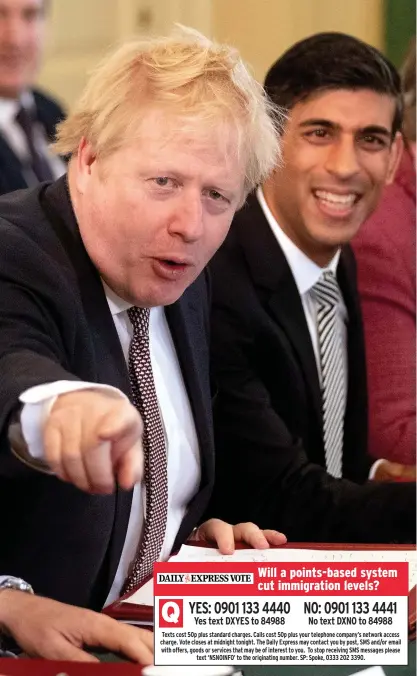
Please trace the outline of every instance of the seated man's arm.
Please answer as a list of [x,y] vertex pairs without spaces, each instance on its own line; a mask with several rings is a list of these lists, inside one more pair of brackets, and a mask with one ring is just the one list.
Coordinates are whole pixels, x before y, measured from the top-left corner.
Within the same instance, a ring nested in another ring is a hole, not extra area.
[[404,253],[389,236],[390,227],[379,232],[368,222],[354,243],[355,253],[358,263],[358,281],[363,315],[367,354],[368,389],[369,397],[369,441],[371,454],[377,458],[385,458],[400,463],[415,464],[416,414],[416,392],[415,381],[416,359],[416,330],[415,281],[404,263]]

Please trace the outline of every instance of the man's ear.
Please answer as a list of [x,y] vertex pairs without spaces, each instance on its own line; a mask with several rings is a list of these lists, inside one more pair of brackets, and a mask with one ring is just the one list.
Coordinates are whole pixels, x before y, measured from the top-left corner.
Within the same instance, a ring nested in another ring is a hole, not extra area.
[[83,136],[78,147],[76,157],[74,158],[76,167],[76,180],[77,188],[80,193],[84,193],[88,181],[91,176],[93,166],[96,160],[96,155],[90,142]]
[[391,184],[393,181],[399,164],[401,159],[404,147],[404,141],[402,133],[398,131],[395,136],[392,142],[390,150],[390,156],[388,170],[386,180],[386,184]]

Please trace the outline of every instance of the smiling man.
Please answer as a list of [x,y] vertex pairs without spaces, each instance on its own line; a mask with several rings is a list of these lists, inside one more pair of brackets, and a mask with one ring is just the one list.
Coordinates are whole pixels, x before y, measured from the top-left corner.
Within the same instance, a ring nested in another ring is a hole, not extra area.
[[[281,230],[306,257],[322,268],[329,266],[342,245],[348,243],[377,204],[383,186],[392,179],[402,147],[402,141],[394,115],[397,103],[394,96],[366,89],[336,90],[315,92],[297,102],[291,109],[283,132],[283,163],[263,186],[262,193],[267,206]],[[268,76],[274,82],[273,73]]]
[[370,478],[392,478],[406,471],[404,467],[385,462],[373,467],[367,453],[367,402],[364,345],[354,260],[349,242],[377,204],[383,186],[392,180],[402,151],[400,80],[394,68],[377,50],[350,36],[332,33],[315,35],[294,45],[271,68],[264,83],[271,100],[289,112],[281,130],[282,160],[236,216],[226,241],[211,263],[214,304],[212,318],[212,363],[216,394],[214,411],[216,439],[217,471],[212,513],[230,518],[239,513],[243,518],[282,528],[291,539],[316,540],[384,541],[413,538],[413,488],[401,502],[402,486],[356,485],[342,478],[361,484]]

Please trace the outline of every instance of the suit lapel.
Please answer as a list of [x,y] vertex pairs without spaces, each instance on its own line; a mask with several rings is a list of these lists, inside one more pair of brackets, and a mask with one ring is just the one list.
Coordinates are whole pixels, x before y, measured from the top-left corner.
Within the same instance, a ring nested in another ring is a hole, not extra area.
[[4,175],[7,179],[8,186],[4,186],[14,190],[26,188],[28,187],[22,172],[22,166],[19,160],[2,135],[0,133],[0,167],[2,166],[5,168]]
[[289,266],[279,244],[274,236],[255,196],[250,196],[247,207],[239,215],[238,236],[243,247],[253,280],[277,324],[282,328],[293,348],[304,376],[319,423],[322,424],[322,405],[320,388],[314,352],[299,292]]
[[362,319],[359,294],[357,289],[354,257],[350,247],[345,247],[342,253],[338,268],[338,280],[348,313],[347,336],[348,370],[348,389],[345,418],[344,433],[344,472],[347,477],[362,481],[367,477],[370,466],[370,460],[366,455],[367,443],[367,390],[365,349]]
[[213,445],[212,436],[212,420],[208,361],[208,350],[207,339],[200,310],[197,308],[201,302],[201,297],[198,289],[200,280],[190,287],[176,303],[165,308],[165,312],[180,364],[195,422],[201,455],[201,490],[212,481],[214,470],[214,460],[212,450]]
[[175,552],[189,535],[195,525],[199,523],[206,508],[211,494],[214,478],[214,445],[210,390],[207,318],[204,319],[204,301],[207,291],[201,287],[205,284],[204,277],[200,277],[191,287],[189,287],[177,303],[164,308],[180,364],[192,411],[199,443],[201,466],[201,479],[199,489],[187,507],[187,511],[181,524],[173,546]]
[[362,382],[364,369],[364,360],[363,331],[359,297],[357,291],[354,273],[350,254],[350,250],[346,248],[342,253],[338,267],[337,275],[338,281],[343,297],[346,306],[348,319],[347,326],[348,381],[349,383],[348,393],[347,410],[354,405],[355,394],[352,388],[354,383]]
[[322,423],[322,401],[315,356],[312,344],[299,294],[290,270],[281,277],[281,285],[271,297],[269,304],[273,315],[278,324],[282,327],[290,341],[299,360],[318,420]]

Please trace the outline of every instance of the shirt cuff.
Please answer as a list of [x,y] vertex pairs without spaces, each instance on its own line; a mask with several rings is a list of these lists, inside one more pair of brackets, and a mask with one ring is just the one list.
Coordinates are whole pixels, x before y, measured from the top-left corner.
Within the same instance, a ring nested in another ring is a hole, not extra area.
[[50,383],[43,384],[30,388],[20,395],[19,400],[24,404],[21,412],[20,419],[23,437],[27,445],[29,454],[33,459],[41,460],[44,458],[43,438],[43,427],[58,396],[63,394],[87,389],[104,390],[109,393],[113,393],[115,398],[121,398],[128,399],[125,394],[118,389],[109,385],[79,381],[70,381],[63,380]]
[[369,473],[369,479],[372,480],[374,479],[376,472],[376,471],[380,464],[384,462],[384,459],[379,459],[375,461],[371,467]]

